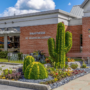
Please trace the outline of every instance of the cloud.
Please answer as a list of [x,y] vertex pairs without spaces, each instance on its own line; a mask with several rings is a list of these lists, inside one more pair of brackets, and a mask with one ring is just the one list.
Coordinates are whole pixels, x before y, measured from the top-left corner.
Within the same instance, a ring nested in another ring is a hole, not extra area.
[[72,3],[68,3],[69,7],[71,4]]
[[11,16],[15,14],[17,15],[29,13],[40,12],[41,11],[54,10],[55,8],[55,2],[52,0],[18,0],[14,7],[10,7],[5,10],[1,15],[0,13],[0,16]]

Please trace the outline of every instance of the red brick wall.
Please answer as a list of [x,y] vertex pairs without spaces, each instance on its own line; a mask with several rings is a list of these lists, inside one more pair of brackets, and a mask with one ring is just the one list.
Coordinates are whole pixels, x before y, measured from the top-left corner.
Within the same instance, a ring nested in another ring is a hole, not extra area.
[[[58,24],[49,24],[51,25],[46,25],[32,26],[22,27],[20,28],[21,32],[20,37],[20,52],[25,53],[23,54],[28,54],[34,51],[41,50],[45,51],[43,52],[46,53],[46,55],[49,55],[48,51],[48,47],[47,40],[49,39],[25,39],[25,37],[39,37],[50,36],[54,38],[55,39],[56,39],[57,25]],[[37,35],[30,35],[30,32],[46,32],[46,34],[44,35],[39,35],[41,34]],[[64,27],[67,29],[67,26]]]
[[[41,50],[43,50],[46,55],[50,55],[48,53],[48,49],[47,40],[49,39],[25,39],[25,37],[39,37],[50,36],[54,38],[55,39],[56,39],[57,25],[58,24],[49,24],[51,25],[46,25],[32,26],[22,27],[20,28],[21,32],[20,37],[20,51],[25,54],[28,54],[34,51]],[[82,25],[77,25],[79,26],[68,26],[70,27],[66,26],[65,25],[66,31],[70,31],[72,33],[73,37],[73,46],[69,53],[79,53],[80,51],[80,35],[82,32]],[[39,35],[41,34],[37,35],[30,35],[30,32],[46,32],[45,36],[44,34],[42,35],[43,34]]]
[[73,42],[72,47],[69,53],[80,53],[80,36],[82,33],[82,25],[78,25],[74,26],[69,26],[67,29],[68,32],[69,30],[72,34],[72,40]]
[[[20,37],[20,51],[23,53],[28,54],[34,51],[39,50],[43,50],[45,54],[46,53],[48,56],[48,49],[47,40],[49,39],[27,39],[26,41],[25,37],[39,37],[50,36],[54,38],[56,37],[57,25],[58,24],[53,24],[49,25],[44,25],[34,26],[22,27],[20,28],[21,32]],[[41,34],[37,35],[30,35],[30,32],[44,32],[47,34],[43,34],[39,35]]]
[[83,53],[90,53],[90,40],[89,36],[90,34],[88,30],[89,28],[90,30],[90,17],[84,17],[82,20],[82,27],[83,31],[82,29],[83,39]]

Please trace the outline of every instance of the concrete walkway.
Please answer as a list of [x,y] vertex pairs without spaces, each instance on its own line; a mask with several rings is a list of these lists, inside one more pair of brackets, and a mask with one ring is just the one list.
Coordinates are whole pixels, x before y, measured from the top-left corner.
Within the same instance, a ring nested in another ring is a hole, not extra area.
[[58,88],[54,89],[55,90],[90,90],[90,74],[86,75],[82,77],[76,79],[72,81],[71,81],[68,83]]
[[0,84],[0,90],[35,90],[33,89],[29,89],[16,87],[11,86],[3,85]]

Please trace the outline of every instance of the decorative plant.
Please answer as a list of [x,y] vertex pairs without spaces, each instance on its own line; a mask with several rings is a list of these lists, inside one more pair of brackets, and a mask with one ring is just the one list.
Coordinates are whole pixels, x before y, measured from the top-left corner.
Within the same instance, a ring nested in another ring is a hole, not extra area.
[[18,53],[18,59],[21,60],[22,60],[23,54],[24,53]]
[[83,70],[75,70],[71,73],[74,75],[76,75],[82,73],[87,73]]
[[23,72],[25,72],[25,69],[28,67],[26,66],[33,64],[31,63],[35,61],[34,57],[30,56],[26,56],[24,60],[23,67]]
[[82,68],[86,68],[87,66],[83,60],[83,63],[81,67]]
[[20,75],[24,75],[23,70],[22,68],[18,68],[18,72],[19,72],[22,74]]
[[45,59],[46,63],[50,63],[50,59],[48,58]]
[[12,74],[12,70],[9,70],[9,73]]
[[75,60],[73,59],[67,58],[67,61],[70,62],[75,62]]
[[25,71],[24,76],[26,79],[44,79],[48,77],[48,73],[46,69],[43,64],[42,64],[38,62],[33,62],[32,64],[27,67]]
[[0,66],[0,71],[2,71],[2,68]]
[[60,67],[63,68],[65,67],[65,65],[66,53],[71,49],[72,45],[72,32],[71,34],[68,30],[65,34],[65,25],[63,23],[59,23],[57,26],[57,30],[56,41],[56,47],[55,44],[55,40],[53,38],[49,38],[48,41],[48,48],[50,56],[56,61],[54,62],[60,62]]
[[71,64],[71,66],[69,66],[73,69],[75,69],[79,66],[76,64]]

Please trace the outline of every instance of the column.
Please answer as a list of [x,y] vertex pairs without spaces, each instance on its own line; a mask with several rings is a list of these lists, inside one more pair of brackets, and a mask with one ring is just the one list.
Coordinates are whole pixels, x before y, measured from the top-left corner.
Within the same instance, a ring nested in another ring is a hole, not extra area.
[[4,51],[7,51],[7,35],[5,35],[4,38]]

